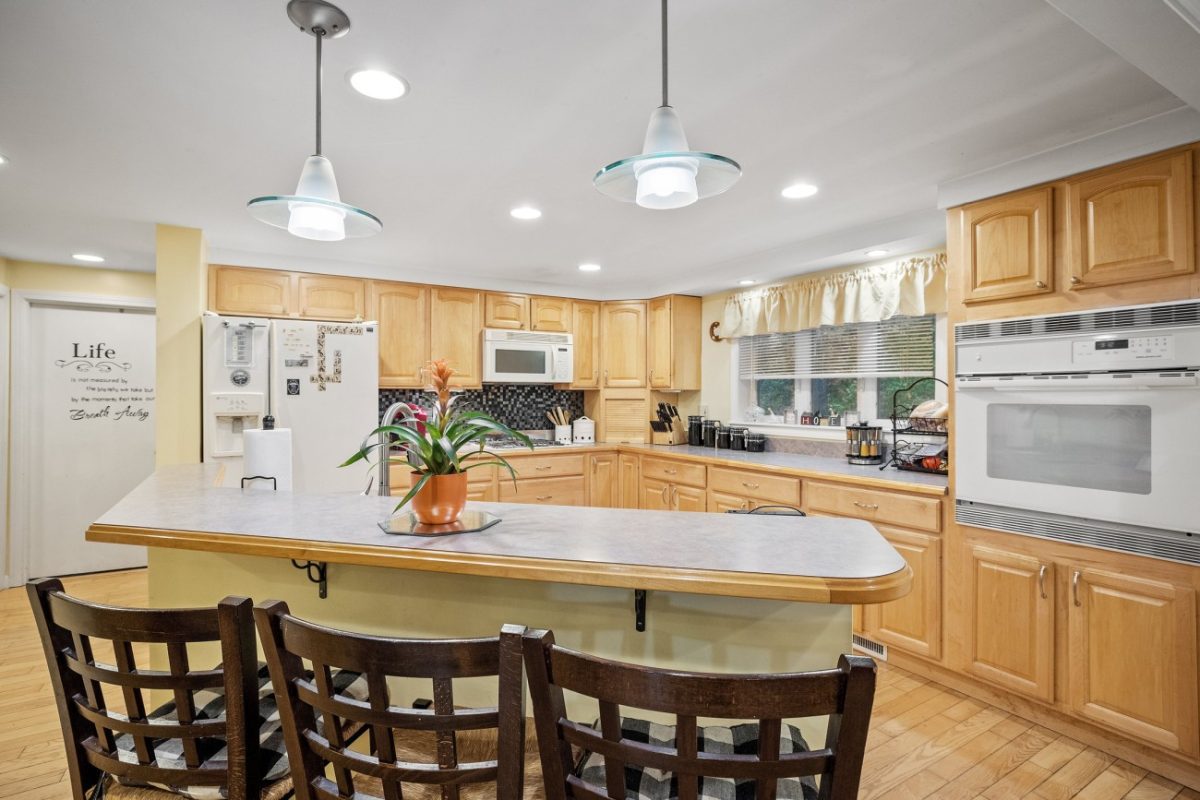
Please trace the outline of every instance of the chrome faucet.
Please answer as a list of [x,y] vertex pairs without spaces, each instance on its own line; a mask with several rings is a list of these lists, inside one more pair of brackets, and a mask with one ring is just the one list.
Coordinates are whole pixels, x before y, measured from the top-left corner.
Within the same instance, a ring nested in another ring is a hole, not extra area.
[[[382,496],[391,496],[390,471],[390,433],[380,432],[378,442],[379,461],[378,494]],[[402,409],[408,408],[407,403],[397,402],[389,406],[382,416],[379,427],[389,426],[394,424]]]

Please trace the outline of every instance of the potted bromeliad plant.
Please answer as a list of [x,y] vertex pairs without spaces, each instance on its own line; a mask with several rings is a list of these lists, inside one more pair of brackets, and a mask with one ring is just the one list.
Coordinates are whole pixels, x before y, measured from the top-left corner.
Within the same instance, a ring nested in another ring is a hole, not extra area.
[[[396,507],[397,511],[411,501],[413,511],[419,522],[427,524],[444,524],[456,521],[465,507],[467,488],[467,470],[492,465],[505,468],[515,482],[516,472],[504,458],[486,448],[486,436],[491,435],[509,436],[533,449],[529,437],[503,424],[484,412],[458,409],[454,405],[456,398],[450,391],[450,380],[455,371],[442,358],[428,363],[429,389],[436,397],[434,406],[428,409],[413,406],[403,409],[394,424],[380,427],[370,433],[357,452],[348,459],[343,466],[365,459],[372,450],[380,450],[377,468],[388,469],[392,463],[406,463],[412,467],[411,488]],[[393,455],[395,448],[399,448],[404,455]]]

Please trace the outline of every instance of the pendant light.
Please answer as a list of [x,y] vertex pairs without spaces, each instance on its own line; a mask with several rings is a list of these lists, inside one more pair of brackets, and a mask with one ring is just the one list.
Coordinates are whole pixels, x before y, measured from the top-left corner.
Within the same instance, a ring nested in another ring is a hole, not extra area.
[[350,30],[350,19],[341,9],[323,0],[290,0],[287,6],[288,17],[304,32],[316,38],[316,139],[315,154],[307,157],[294,195],[271,195],[253,198],[246,206],[255,218],[270,225],[281,228],[298,237],[321,241],[339,241],[349,237],[362,237],[374,235],[383,229],[378,218],[366,211],[341,201],[331,162],[322,155],[322,40],[339,38]]
[[625,158],[605,166],[594,175],[593,182],[597,189],[606,195],[625,202],[634,202],[643,208],[660,209],[681,208],[707,197],[722,193],[731,187],[742,174],[738,162],[724,156],[690,150],[679,117],[668,101],[668,17],[667,0],[661,0],[662,76],[662,103],[651,115],[641,154]]

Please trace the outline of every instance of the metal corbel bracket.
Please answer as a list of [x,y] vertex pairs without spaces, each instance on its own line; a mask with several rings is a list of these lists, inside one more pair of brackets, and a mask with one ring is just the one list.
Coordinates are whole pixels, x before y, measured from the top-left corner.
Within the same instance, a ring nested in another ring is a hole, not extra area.
[[327,562],[321,561],[306,561],[302,562],[295,559],[291,559],[291,563],[294,568],[305,571],[307,577],[309,581],[317,584],[319,588],[318,594],[320,599],[326,599],[328,595],[328,587],[327,583],[328,571],[328,566]]
[[634,596],[635,629],[639,632],[644,632],[646,628],[647,590],[641,589],[634,589]]

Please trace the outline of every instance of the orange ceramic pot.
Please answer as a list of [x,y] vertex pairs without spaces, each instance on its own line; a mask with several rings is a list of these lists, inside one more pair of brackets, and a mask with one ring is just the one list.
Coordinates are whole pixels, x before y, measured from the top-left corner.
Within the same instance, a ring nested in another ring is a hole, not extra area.
[[[413,512],[420,523],[435,525],[446,524],[457,521],[464,509],[467,496],[467,472],[432,476],[411,501]],[[414,471],[411,475],[411,485],[415,485],[423,475]]]

